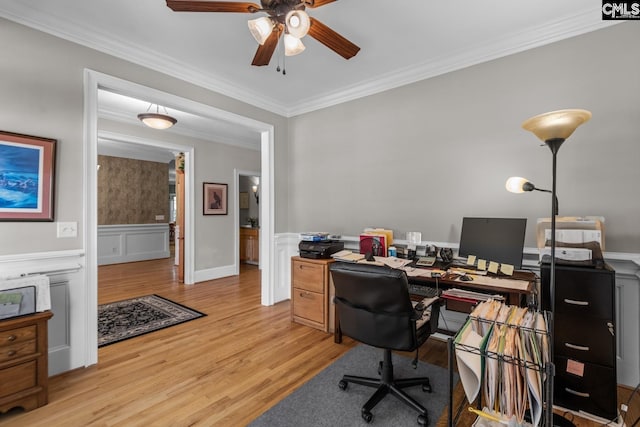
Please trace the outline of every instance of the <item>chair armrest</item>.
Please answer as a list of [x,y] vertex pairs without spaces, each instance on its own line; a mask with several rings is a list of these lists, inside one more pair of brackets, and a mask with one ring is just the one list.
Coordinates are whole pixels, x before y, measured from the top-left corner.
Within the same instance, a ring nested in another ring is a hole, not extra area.
[[421,312],[430,307],[436,302],[440,300],[440,297],[435,296],[437,297],[425,298],[417,304],[414,308],[416,311],[420,311]]
[[[431,312],[433,312],[433,307],[439,308],[438,304],[433,305],[441,299],[438,296],[430,298],[426,298],[414,305],[414,311],[412,317],[413,320],[420,321],[419,323],[421,324],[429,320]],[[429,309],[429,314],[423,313]],[[439,313],[438,309],[435,314]]]

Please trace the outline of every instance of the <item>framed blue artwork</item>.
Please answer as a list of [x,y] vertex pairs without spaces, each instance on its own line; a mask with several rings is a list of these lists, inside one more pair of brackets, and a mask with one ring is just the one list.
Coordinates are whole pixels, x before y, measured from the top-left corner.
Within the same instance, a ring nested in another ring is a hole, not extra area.
[[54,217],[55,155],[56,140],[7,132],[0,131],[0,221],[53,221]]

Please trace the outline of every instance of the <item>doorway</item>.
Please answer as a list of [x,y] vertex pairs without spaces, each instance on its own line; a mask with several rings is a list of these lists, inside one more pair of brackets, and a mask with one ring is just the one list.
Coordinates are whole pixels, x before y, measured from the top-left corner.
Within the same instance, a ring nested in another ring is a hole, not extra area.
[[251,171],[244,171],[234,170],[234,180],[236,191],[234,198],[237,204],[236,229],[237,229],[236,244],[237,249],[235,263],[238,268],[235,273],[239,275],[239,270],[240,264],[250,264],[260,266],[262,257],[260,257],[261,228],[260,203],[260,198],[261,192],[260,181],[261,177],[259,172]]
[[[260,249],[262,261],[261,282],[261,301],[263,305],[274,305],[274,284],[273,251],[274,209],[273,205],[274,135],[274,126],[174,95],[91,70],[85,69],[84,137],[85,143],[85,183],[84,190],[85,220],[83,224],[85,256],[85,278],[86,286],[84,295],[77,295],[77,300],[85,302],[71,306],[74,311],[73,317],[84,320],[87,329],[75,339],[84,346],[83,358],[85,366],[97,363],[97,201],[95,190],[97,184],[98,90],[103,89],[156,103],[185,112],[224,121],[230,124],[252,129],[260,134],[262,180],[260,209],[262,221]],[[190,215],[185,217],[185,236],[189,242],[185,246],[185,284],[195,283],[194,248],[194,213],[192,208]],[[185,204],[194,207],[195,181],[193,172],[185,180]],[[194,150],[185,151],[185,169],[193,170]]]

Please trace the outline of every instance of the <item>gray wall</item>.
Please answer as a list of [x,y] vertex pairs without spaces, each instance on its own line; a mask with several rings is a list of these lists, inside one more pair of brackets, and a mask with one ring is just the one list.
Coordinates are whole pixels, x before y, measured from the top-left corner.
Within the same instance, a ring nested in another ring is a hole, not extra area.
[[[83,155],[83,70],[87,68],[147,86],[274,125],[275,129],[275,209],[276,231],[286,231],[287,223],[287,134],[286,118],[265,111],[241,102],[110,56],[43,33],[0,18],[0,50],[4,59],[0,65],[0,129],[7,131],[58,139],[55,205],[55,221],[76,221],[80,232],[83,226]],[[196,269],[230,264],[234,228],[230,217],[214,220],[200,216],[202,199],[201,189],[202,181],[233,182],[233,163],[223,162],[224,156],[242,157],[244,153],[233,147],[214,144],[216,151],[207,151],[201,140],[202,147],[196,157],[196,245]],[[0,246],[0,255],[75,249],[82,249],[83,239],[81,231],[76,238],[56,239],[56,223],[0,223],[0,234],[3,242]],[[252,152],[251,160],[235,166],[244,169],[259,170]],[[202,246],[202,240],[220,242],[214,245]],[[219,231],[219,226],[228,223],[228,233]]]
[[356,236],[366,226],[389,227],[403,240],[406,231],[422,231],[424,240],[458,243],[462,216],[528,217],[526,246],[535,247],[534,231],[537,218],[550,216],[551,196],[543,193],[509,194],[504,188],[508,176],[525,176],[541,188],[551,188],[551,153],[534,135],[520,128],[525,119],[544,112],[567,108],[583,108],[593,112],[592,120],[579,128],[558,153],[558,196],[561,215],[603,215],[606,220],[606,251],[640,252],[640,193],[637,186],[640,182],[640,56],[636,47],[640,36],[640,25],[634,22],[619,25],[333,107],[290,119],[290,231],[326,231]]
[[[170,77],[5,20],[0,20],[0,48],[6,59],[0,66],[0,129],[58,139],[55,221],[77,221],[82,231],[83,199],[81,190],[83,154],[83,68],[89,68],[275,125],[275,232],[319,230],[355,235],[368,225],[392,228],[401,239],[406,231],[422,231],[425,240],[457,242],[462,217],[475,215],[529,217],[527,246],[535,246],[533,234],[536,218],[549,216],[550,202],[547,194],[513,195],[504,190],[505,179],[512,175],[525,176],[544,189],[551,187],[551,154],[534,136],[520,128],[522,121],[536,114],[562,108],[584,108],[593,112],[594,118],[580,128],[560,149],[558,161],[558,188],[561,215],[604,215],[607,221],[607,251],[640,252],[640,229],[635,222],[640,215],[640,198],[638,193],[640,148],[638,137],[640,124],[640,59],[635,42],[640,38],[640,27],[633,21],[354,101],[288,119]],[[0,223],[0,255],[82,248],[83,235],[70,239],[56,239],[54,223]],[[233,182],[205,158],[197,161],[196,187],[203,181]],[[216,267],[214,248],[202,252],[196,247],[196,268]],[[196,214],[196,227],[217,227]],[[196,191],[196,213],[202,196]]]

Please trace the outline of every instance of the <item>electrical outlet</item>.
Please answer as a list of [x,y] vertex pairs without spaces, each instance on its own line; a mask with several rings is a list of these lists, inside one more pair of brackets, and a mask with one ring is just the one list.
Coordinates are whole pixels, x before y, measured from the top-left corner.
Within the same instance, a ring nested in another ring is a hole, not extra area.
[[165,216],[163,215],[156,215],[155,218],[156,221],[164,220],[165,218]]
[[77,237],[77,222],[57,222],[57,238],[70,238]]

